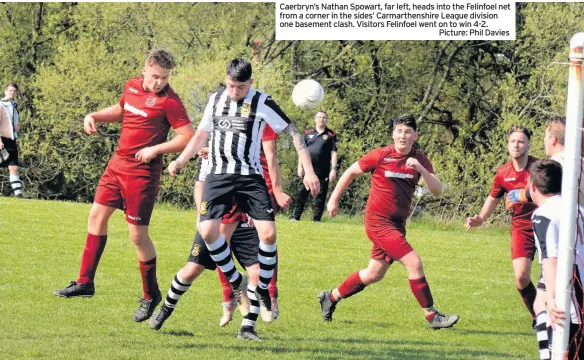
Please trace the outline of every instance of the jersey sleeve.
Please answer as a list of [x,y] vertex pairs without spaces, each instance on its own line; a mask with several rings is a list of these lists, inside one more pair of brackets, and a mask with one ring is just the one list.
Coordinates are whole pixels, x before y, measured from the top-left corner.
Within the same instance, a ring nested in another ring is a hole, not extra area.
[[417,158],[418,160],[423,167],[429,172],[433,174],[434,174],[434,170],[432,165],[430,161],[426,155],[421,153],[417,156]]
[[185,108],[182,102],[178,96],[172,96],[167,99],[165,106],[166,117],[172,128],[176,129],[186,125],[190,124],[190,120],[188,116]]
[[198,126],[198,129],[210,132],[213,130],[213,110],[215,99],[217,95],[217,93],[213,93],[209,98],[206,106],[204,112],[203,116]]
[[380,155],[380,149],[376,149],[366,154],[360,159],[359,158],[358,163],[360,167],[363,172],[372,172],[378,164]]
[[260,100],[258,107],[257,113],[267,124],[271,126],[273,130],[277,133],[279,133],[285,129],[291,121],[287,116],[280,108],[274,100],[268,95],[263,104]]
[[544,216],[539,215],[535,215],[532,219],[533,228],[540,252],[540,259],[544,259],[558,256],[559,232],[559,219],[552,220]]
[[210,160],[209,159],[199,158],[198,163],[198,173],[196,179],[196,181],[200,181],[204,182],[210,170],[210,163],[209,165]]
[[493,181],[493,184],[490,192],[490,196],[497,199],[502,197],[505,193],[505,189],[502,187],[501,182],[501,177],[497,171],[497,173]]
[[262,141],[269,141],[276,140],[280,137],[274,131],[268,124],[266,124],[263,131],[262,137]]
[[335,152],[338,150],[337,142],[338,142],[337,134],[334,134],[332,138],[332,151]]
[[125,99],[125,93],[128,86],[128,84],[126,83],[123,88],[122,94],[120,98],[118,103],[121,108],[124,109]]

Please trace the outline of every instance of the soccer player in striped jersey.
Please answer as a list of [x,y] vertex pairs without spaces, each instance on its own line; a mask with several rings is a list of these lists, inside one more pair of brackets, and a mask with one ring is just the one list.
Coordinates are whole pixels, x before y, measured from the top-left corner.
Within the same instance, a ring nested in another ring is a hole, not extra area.
[[[129,80],[125,85],[119,103],[86,116],[84,120],[84,130],[89,134],[97,134],[96,123],[101,122],[111,123],[122,122],[118,147],[102,176],[98,184],[93,205],[89,217],[86,243],[82,256],[78,279],[62,289],[55,290],[53,294],[63,297],[92,297],[95,291],[94,280],[99,261],[106,245],[109,218],[117,208],[124,211],[131,238],[137,254],[143,287],[143,297],[140,301],[140,307],[133,317],[133,321],[140,322],[149,318],[160,301],[161,297],[156,276],[156,251],[148,232],[150,220],[158,190],[163,166],[163,154],[182,151],[193,135],[193,130],[185,109],[178,95],[173,91],[168,83],[171,70],[176,66],[173,55],[167,51],[158,49],[152,51],[146,58],[142,77]],[[176,134],[171,141],[167,141],[168,132],[172,128]]]
[[355,178],[371,171],[371,189],[365,213],[365,230],[373,245],[368,267],[350,275],[336,288],[331,291],[323,291],[319,295],[323,320],[331,321],[338,302],[362,291],[367,286],[382,280],[392,263],[398,261],[407,268],[410,288],[423,311],[431,328],[436,329],[451,327],[459,320],[459,316],[440,313],[435,307],[430,287],[426,279],[421,258],[406,239],[406,220],[409,213],[416,185],[422,179],[432,194],[439,195],[442,191],[443,185],[434,174],[432,166],[426,155],[413,147],[418,135],[415,118],[408,114],[395,120],[393,133],[394,145],[375,149],[368,153],[346,170],[339,180],[326,206],[332,218],[337,215],[339,198]]
[[[227,241],[231,240],[230,244],[235,256],[248,273],[249,285],[244,278],[236,292],[241,292],[237,297],[240,304],[240,309],[244,317],[238,337],[249,340],[261,340],[255,330],[255,325],[260,309],[260,304],[256,295],[256,291],[260,273],[258,262],[259,239],[257,231],[248,223],[246,215],[241,212],[238,205],[234,205],[228,214],[224,215],[221,222],[221,226]],[[152,329],[159,330],[172,313],[180,297],[189,289],[191,285],[205,269],[215,270],[216,265],[211,257],[211,253],[205,244],[201,235],[197,232],[188,260],[181,270],[175,275],[163,306],[151,317],[149,324]],[[268,125],[264,130],[262,145],[265,153],[266,168],[273,179],[275,191],[278,195],[273,198],[275,203],[278,198],[282,207],[287,207],[291,200],[285,193],[281,192],[279,168],[277,162],[276,153],[275,134]],[[207,157],[205,151],[200,152],[200,167],[195,186],[195,201],[198,213],[201,212],[202,185],[208,176],[210,162],[202,157]],[[232,320],[232,310],[227,319],[221,318],[220,326],[225,326]],[[231,294],[229,294],[228,304],[231,305]],[[227,282],[230,291],[232,286]],[[223,272],[219,271],[220,277]],[[234,223],[237,227],[233,228]]]
[[232,206],[232,199],[236,200],[244,213],[248,214],[253,218],[260,240],[259,250],[260,276],[257,292],[265,307],[271,309],[271,301],[268,286],[272,278],[276,261],[276,231],[274,214],[259,159],[261,136],[265,125],[269,124],[276,133],[285,131],[291,136],[306,173],[304,184],[310,189],[313,196],[319,192],[319,181],[313,169],[303,136],[271,97],[252,88],[252,65],[247,59],[237,58],[228,63],[226,78],[226,90],[214,93],[210,96],[197,132],[180,156],[168,166],[170,175],[175,175],[178,170],[201,149],[210,136],[210,152],[211,170],[205,182],[201,205],[199,229],[213,259],[229,279],[234,289],[239,288],[242,280],[241,275],[234,266],[229,247],[220,231],[221,218]]
[[[539,345],[540,359],[550,359],[553,340],[552,330],[546,327],[547,322],[553,327],[567,320],[565,312],[558,309],[555,301],[557,264],[559,248],[559,234],[560,218],[563,213],[563,204],[560,197],[562,180],[562,166],[554,160],[538,160],[531,166],[529,190],[533,201],[538,207],[532,215],[532,224],[535,236],[535,242],[542,267],[542,275],[545,286],[545,292],[538,292],[538,297],[542,295],[546,296],[547,309],[538,314],[536,328]],[[584,246],[581,236],[584,232],[583,220],[581,215],[584,211],[583,207],[579,206],[579,214],[577,222],[577,231],[574,237],[574,244],[576,259],[574,266],[572,300],[569,313],[570,318],[568,330],[570,338],[567,359],[584,359],[584,335],[581,328],[583,316],[583,293],[582,281],[584,277],[584,264],[582,260],[584,253]],[[546,320],[549,315],[549,321],[540,321],[540,318]]]

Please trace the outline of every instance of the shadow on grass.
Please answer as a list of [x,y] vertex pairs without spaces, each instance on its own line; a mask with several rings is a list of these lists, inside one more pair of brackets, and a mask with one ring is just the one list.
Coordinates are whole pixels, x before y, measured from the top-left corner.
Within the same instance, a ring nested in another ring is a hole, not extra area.
[[[178,348],[195,348],[201,350],[202,348],[221,349],[232,351],[247,351],[254,349],[271,352],[275,354],[310,353],[309,358],[313,359],[348,358],[359,357],[368,358],[423,359],[468,359],[474,357],[503,358],[517,358],[513,355],[501,352],[465,349],[447,350],[443,348],[454,345],[443,342],[403,341],[376,340],[353,338],[335,338],[331,337],[319,338],[303,338],[271,336],[266,338],[261,342],[249,342],[241,341],[241,344],[210,344],[192,343],[179,345]],[[273,342],[287,342],[291,346],[282,346]],[[347,346],[351,344],[360,344],[359,348]]]
[[170,331],[166,331],[160,332],[164,335],[182,337],[194,337],[195,335],[194,333],[186,330],[172,330]]

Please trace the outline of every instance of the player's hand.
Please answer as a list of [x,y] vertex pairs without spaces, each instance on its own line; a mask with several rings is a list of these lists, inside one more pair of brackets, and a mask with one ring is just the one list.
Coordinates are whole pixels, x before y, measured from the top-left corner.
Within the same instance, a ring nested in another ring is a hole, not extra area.
[[406,164],[407,167],[415,170],[419,172],[422,172],[420,171],[422,167],[422,166],[416,158],[411,157],[407,159]]
[[331,183],[335,180],[337,175],[337,171],[333,169],[332,169],[329,174],[329,177],[328,178]]
[[525,203],[529,201],[527,201],[526,190],[524,189],[516,189],[509,191],[506,197],[505,204],[506,209],[508,210],[512,208],[513,204],[520,203]]
[[283,210],[287,210],[291,204],[292,200],[290,196],[282,191],[274,191],[274,196],[279,207],[283,209]]
[[466,232],[467,231],[468,231],[472,228],[481,226],[484,222],[483,218],[481,216],[477,215],[473,216],[475,217],[471,217],[467,218],[465,225]]
[[135,154],[135,158],[143,163],[147,163],[149,162],[157,156],[159,155],[157,150],[153,147],[147,147],[140,150]]
[[320,189],[320,182],[318,178],[314,172],[310,173],[312,174],[306,174],[303,179],[303,181],[304,185],[307,190],[310,190],[312,196],[316,196],[319,193]]
[[204,159],[208,159],[209,149],[208,147],[202,147],[197,154],[200,157]]
[[170,175],[172,176],[176,176],[180,171],[184,165],[184,163],[178,158],[170,163],[167,169]]
[[86,133],[91,135],[97,133],[96,123],[94,117],[89,114],[90,115],[86,115],[84,119],[84,130]]
[[252,217],[248,215],[247,216],[247,223],[249,227],[254,227],[254,221]]
[[303,178],[304,176],[304,172],[302,167],[298,168],[297,174],[299,178]]
[[331,218],[336,216],[338,212],[338,202],[331,198],[328,202],[327,205],[327,209]]
[[563,320],[566,320],[566,316],[565,311],[558,309],[556,306],[555,300],[551,300],[551,301],[548,300],[547,306],[547,310],[551,326],[555,331],[555,326],[558,325],[562,326],[563,324]]

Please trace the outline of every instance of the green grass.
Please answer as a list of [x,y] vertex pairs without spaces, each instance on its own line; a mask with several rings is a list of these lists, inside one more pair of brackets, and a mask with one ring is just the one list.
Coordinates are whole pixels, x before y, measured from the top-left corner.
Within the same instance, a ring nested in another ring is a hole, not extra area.
[[[131,321],[141,289],[137,260],[121,213],[114,214],[110,223],[109,241],[96,276],[96,295],[90,299],[62,299],[52,295],[53,289],[62,287],[76,277],[85,237],[89,205],[65,202],[25,201],[0,197],[0,359],[145,359],[249,359],[367,359],[532,359],[537,357],[537,346],[530,319],[514,286],[509,250],[509,235],[499,229],[480,229],[468,234],[452,224],[444,226],[425,220],[408,227],[408,238],[421,256],[437,307],[443,311],[461,314],[461,319],[455,328],[437,331],[427,329],[423,315],[409,289],[406,272],[400,264],[392,266],[383,281],[368,288],[362,293],[339,304],[332,323],[322,322],[317,297],[319,290],[335,288],[347,275],[367,265],[370,247],[361,223],[352,219],[328,220],[320,224],[305,221],[294,223],[278,218],[278,241],[281,260],[279,279],[281,318],[271,324],[258,323],[258,331],[266,340],[260,344],[236,340],[240,315],[227,328],[219,328],[221,292],[214,273],[205,273],[181,300],[175,312],[160,332],[151,331],[146,323],[136,324]],[[194,233],[195,214],[160,205],[154,212],[150,231],[158,250],[158,277],[161,289],[165,293],[174,274],[185,263]]]

